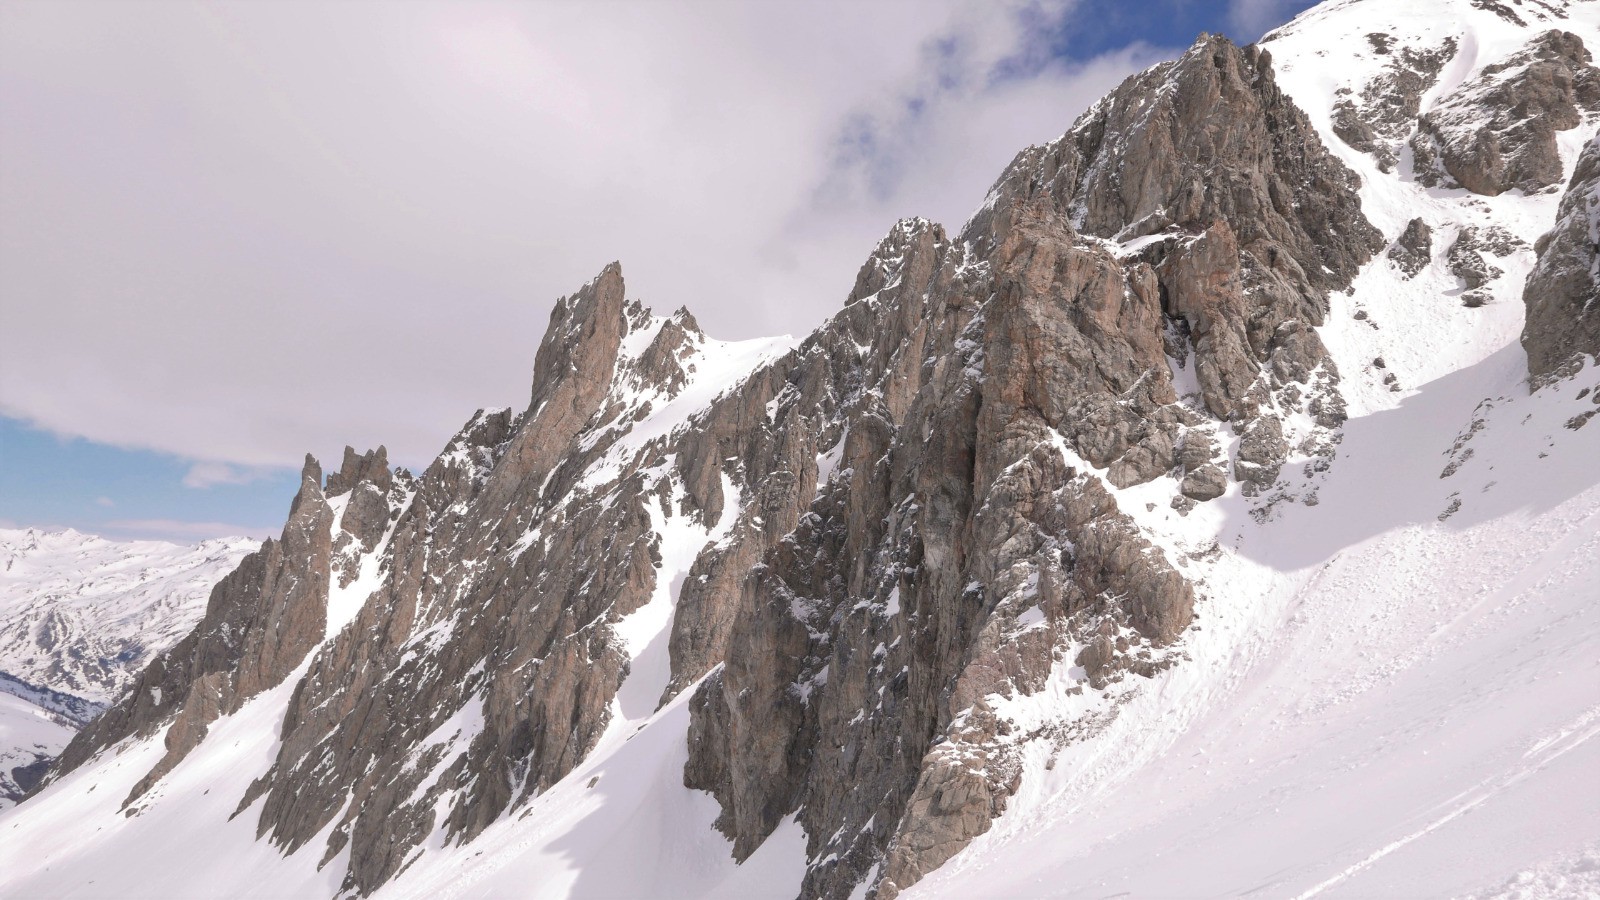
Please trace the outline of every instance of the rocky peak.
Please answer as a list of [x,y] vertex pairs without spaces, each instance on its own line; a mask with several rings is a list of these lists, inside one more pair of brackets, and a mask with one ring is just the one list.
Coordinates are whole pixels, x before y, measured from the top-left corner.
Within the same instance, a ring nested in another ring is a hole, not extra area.
[[[1130,80],[1056,143],[1020,155],[956,242],[934,224],[909,219],[895,227],[862,268],[844,310],[802,347],[771,414],[775,421],[813,422],[819,465],[799,468],[802,504],[814,479],[815,499],[728,594],[680,601],[677,624],[726,621],[705,608],[733,603],[721,660],[694,694],[688,783],[716,793],[737,856],[747,855],[793,810],[813,837],[804,896],[842,896],[878,863],[877,896],[891,897],[982,832],[1017,787],[1016,746],[983,697],[1036,690],[1053,654],[1073,653],[1093,686],[1156,670],[1191,618],[1194,590],[1157,555],[1150,555],[1107,489],[1177,473],[1193,497],[1214,498],[1228,479],[1217,459],[1216,416],[1233,418],[1245,435],[1236,472],[1252,487],[1272,486],[1293,439],[1283,411],[1309,408],[1332,429],[1340,407],[1330,362],[1310,326],[1321,322],[1326,287],[1344,284],[1382,242],[1361,214],[1353,176],[1325,152],[1305,118],[1274,88],[1265,57],[1207,36],[1183,60]],[[1173,383],[1177,355],[1197,355],[1207,398],[1233,404],[1214,411],[1181,403]],[[1099,172],[1142,171],[1160,172],[1139,192],[1108,198]],[[704,659],[704,628],[674,628],[674,659]],[[1127,232],[1146,206],[1185,210]],[[808,407],[813,374],[837,402]],[[1322,192],[1290,201],[1290,186],[1309,182]],[[1207,116],[1219,116],[1224,126],[1194,140]],[[1173,320],[1185,322],[1179,347],[1169,354]],[[1258,222],[1263,206],[1279,212],[1273,223]]]
[[638,332],[641,337],[650,335],[648,344],[628,360],[626,377],[620,380],[635,392],[656,394],[666,399],[674,398],[691,379],[690,361],[705,343],[706,338],[692,314],[685,308],[681,308],[662,321],[647,315]]
[[844,302],[847,307],[864,299],[872,297],[902,280],[926,281],[927,268],[932,262],[930,252],[935,245],[942,244],[946,239],[943,227],[919,217],[899,220],[884,237],[858,272],[856,283]]
[[[1215,526],[1240,515],[1265,520],[1282,500],[1311,502],[1340,440],[1353,435],[1373,457],[1391,449],[1342,426],[1345,389],[1371,410],[1377,370],[1406,370],[1415,348],[1384,346],[1402,313],[1459,327],[1474,291],[1494,292],[1531,257],[1523,224],[1556,198],[1515,197],[1516,216],[1496,220],[1496,201],[1416,188],[1398,170],[1425,108],[1467,72],[1458,54],[1488,45],[1439,24],[1450,10],[1501,27],[1500,8],[1537,24],[1558,2],[1418,0],[1379,26],[1352,12],[1385,4],[1333,4],[1366,70],[1340,94],[1325,75],[1340,58],[1319,33],[1278,44],[1280,58],[1207,34],[1178,59],[1127,80],[1052,143],[1020,153],[958,235],[922,218],[899,221],[869,255],[838,313],[803,342],[718,342],[685,310],[660,318],[627,293],[617,264],[557,304],[537,354],[527,410],[479,410],[417,479],[388,470],[384,451],[347,452],[325,489],[310,459],[284,533],[217,586],[204,621],[70,748],[53,778],[129,736],[164,741],[166,753],[127,800],[137,812],[221,716],[257,696],[276,727],[270,761],[250,757],[249,788],[225,800],[274,849],[308,855],[343,896],[429,891],[452,866],[478,867],[506,845],[442,849],[475,841],[522,841],[560,804],[632,815],[631,791],[704,790],[735,857],[747,861],[790,821],[805,834],[801,897],[896,896],[989,830],[996,817],[1080,774],[1043,775],[1059,757],[1071,766],[1147,739],[1117,717],[1138,702],[1228,670],[1255,574],[1308,596],[1355,593],[1315,570],[1238,564],[1255,525]],[[1529,278],[1527,349],[1536,376],[1594,348],[1597,145],[1590,144]],[[1532,77],[1532,94],[1584,91],[1579,52],[1557,32],[1529,44],[1524,60],[1483,69],[1496,84]],[[1329,123],[1384,205],[1369,210],[1395,240],[1385,260],[1363,267],[1384,243],[1360,206],[1358,177],[1326,148],[1317,129]],[[1330,294],[1353,286],[1392,291],[1407,301],[1332,321]],[[1328,332],[1363,370],[1345,383],[1321,339]],[[1146,687],[1165,669],[1201,663],[1212,670]],[[1192,621],[1226,603],[1229,619],[1197,635]],[[1115,725],[1124,744],[1093,744]]]
[[369,450],[363,454],[357,454],[352,446],[345,446],[341,468],[335,473],[328,476],[325,491],[327,497],[334,498],[349,492],[362,483],[369,483],[385,494],[393,485],[393,476],[389,468],[386,448],[381,445],[374,450]]
[[538,350],[534,365],[533,394],[529,409],[532,416],[538,416],[544,404],[556,402],[571,404],[574,412],[588,405],[579,400],[589,395],[575,382],[607,384],[610,380],[622,338],[627,329],[625,289],[620,263],[612,262],[575,294],[559,299],[552,309],[546,333]]
[[[1002,267],[1045,244],[1075,248],[1059,256],[1119,277],[1088,282],[1107,294],[1096,306],[1131,318],[1096,323],[1101,351],[1092,356],[1103,373],[1118,373],[1095,388],[1085,385],[1059,396],[1085,398],[1050,419],[1069,422],[1075,448],[1095,465],[1109,467],[1118,486],[1149,481],[1178,462],[1177,446],[1204,447],[1210,436],[1183,437],[1199,421],[1173,403],[1172,373],[1192,366],[1204,412],[1232,423],[1236,431],[1276,436],[1287,413],[1301,411],[1325,430],[1342,422],[1336,371],[1313,328],[1324,323],[1328,291],[1344,288],[1384,241],[1362,213],[1355,175],[1325,149],[1305,114],[1277,87],[1270,54],[1258,47],[1238,48],[1221,36],[1203,35],[1182,57],[1131,78],[1090,109],[1061,140],[1019,154],[964,231],[964,238]],[[1262,460],[1234,468],[1249,493],[1272,490],[1283,458],[1294,449],[1323,458],[1330,450],[1326,434],[1306,432],[1287,440],[1271,437],[1250,443]],[[1195,497],[1214,496],[1213,462],[1186,455],[1196,464]],[[1073,279],[1048,290],[1081,297],[1082,287]],[[1139,378],[1138,397],[1126,396],[1135,381]],[[1093,371],[1075,360],[1073,372]]]
[[991,192],[990,200],[964,231],[965,238],[996,243],[1021,204],[1046,203],[1083,233],[1125,242],[1175,228],[1194,233],[1221,219],[1230,222],[1252,270],[1284,273],[1316,291],[1343,288],[1382,240],[1360,212],[1355,176],[1325,150],[1302,111],[1277,87],[1269,53],[1257,47],[1238,48],[1222,36],[1204,35],[1181,58],[1131,78],[1087,111],[1061,141],[1022,153]]
[[320,464],[309,452],[305,457],[300,478],[300,487],[291,502],[290,513],[291,520],[303,503],[312,503],[326,500],[323,490],[323,472]]
[[322,470],[315,458],[307,454],[299,488],[280,538],[267,541],[212,590],[203,619],[192,633],[151,663],[122,700],[72,739],[52,771],[52,779],[71,771],[99,750],[132,735],[149,736],[166,725],[166,754],[134,788],[124,804],[132,804],[203,741],[212,720],[237,711],[248,699],[282,682],[322,640],[326,622],[334,516],[322,489]]

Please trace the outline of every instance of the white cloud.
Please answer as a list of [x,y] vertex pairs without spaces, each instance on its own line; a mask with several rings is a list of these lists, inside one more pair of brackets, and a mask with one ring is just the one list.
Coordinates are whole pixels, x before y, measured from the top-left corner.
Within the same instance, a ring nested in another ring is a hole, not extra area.
[[238,485],[247,484],[270,474],[270,470],[259,467],[243,467],[217,462],[203,461],[192,463],[182,480],[184,486],[196,489],[205,489],[220,485]]
[[117,504],[111,498],[104,496],[100,496],[95,499],[95,503],[99,506],[107,508],[113,507]]
[[[839,306],[866,254],[897,217],[923,214],[956,229],[1018,148],[1059,135],[1088,102],[1159,53],[1137,47],[1074,66],[1049,59],[1039,39],[1071,12],[1071,0],[993,4],[956,0],[813,4],[103,4],[90,7],[25,1],[8,4],[0,54],[0,411],[58,432],[243,467],[296,465],[306,449],[332,460],[343,446],[387,444],[397,463],[423,464],[479,405],[522,405],[550,304],[620,258],[632,293],[662,311],[687,304],[714,335],[729,337],[810,330]],[[197,468],[184,483],[229,483]]]

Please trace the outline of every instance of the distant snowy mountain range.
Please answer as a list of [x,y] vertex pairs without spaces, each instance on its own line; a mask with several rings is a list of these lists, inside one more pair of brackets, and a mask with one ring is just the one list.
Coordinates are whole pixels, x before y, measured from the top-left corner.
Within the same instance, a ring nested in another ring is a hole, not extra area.
[[[129,635],[40,600],[4,651],[5,671],[110,707],[72,736],[26,801],[0,815],[0,896],[911,898],[1021,897],[1563,897],[1600,895],[1600,275],[1600,0],[1330,0],[1245,49],[1214,35],[1117,87],[1052,143],[1022,150],[960,230],[902,220],[868,257],[837,315],[804,340],[714,341],[685,309],[662,317],[629,299],[619,263],[555,304],[524,409],[479,410],[422,473],[390,468],[384,451],[348,452],[334,473],[309,458],[282,534],[254,553],[226,544],[170,578],[195,588],[224,572],[205,611],[181,602],[159,616],[164,650],[131,675],[111,673]],[[70,548],[45,553],[26,597],[77,597],[113,580]],[[5,709],[38,710],[21,739],[58,747],[78,706],[16,690]],[[146,564],[105,551],[129,598]],[[152,623],[131,598],[110,616]]]
[[155,655],[177,643],[203,616],[211,588],[260,542],[242,538],[211,540],[190,547],[155,541],[117,542],[69,530],[60,532],[0,529],[0,808],[14,801],[19,788],[11,770],[57,755],[76,730],[117,699]]

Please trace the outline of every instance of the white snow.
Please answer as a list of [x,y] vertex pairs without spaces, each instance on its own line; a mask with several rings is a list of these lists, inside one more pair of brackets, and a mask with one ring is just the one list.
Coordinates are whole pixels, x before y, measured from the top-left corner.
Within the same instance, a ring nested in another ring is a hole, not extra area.
[[6,795],[17,788],[12,779],[12,768],[34,764],[41,756],[53,757],[63,749],[75,732],[75,728],[46,710],[20,697],[0,691],[0,811],[14,805]]
[[818,470],[816,480],[818,496],[830,482],[842,457],[849,435],[849,425],[845,426],[838,439],[830,448],[816,456]]
[[709,795],[683,787],[683,768],[687,760],[686,734],[691,686],[640,725],[611,729],[595,752],[566,778],[513,816],[497,822],[472,843],[424,854],[404,877],[381,888],[375,898],[559,898],[690,897],[726,900],[791,900],[805,869],[805,833],[795,822],[786,822],[742,865],[734,864],[731,844],[711,827],[720,810]]
[[653,527],[660,540],[661,566],[657,569],[655,584],[650,601],[612,626],[629,653],[630,671],[613,703],[618,722],[635,725],[649,718],[670,680],[669,644],[672,620],[681,587],[695,560],[708,545],[720,541],[732,527],[740,511],[740,494],[733,480],[723,473],[721,480],[724,502],[720,520],[710,529],[701,526],[690,517],[678,512],[683,494],[682,486],[674,478],[670,517],[655,501],[649,507]]
[[[400,519],[395,518],[371,552],[361,552],[356,564],[356,577],[342,587],[336,574],[330,585],[326,611],[325,638],[333,638],[357,616],[374,591],[382,587],[384,580],[383,561]],[[330,505],[335,507],[336,538],[342,529],[337,523],[341,522],[343,510],[350,497],[346,495],[330,500]],[[394,504],[396,509],[408,509],[413,494],[407,494]]]
[[[189,547],[156,541],[117,542],[78,532],[0,529],[0,673],[19,680],[0,679],[0,792],[13,790],[11,769],[60,752],[80,724],[125,691],[151,658],[182,638],[203,615],[212,585],[258,546],[257,541],[240,538],[213,540]],[[67,698],[50,697],[48,690],[67,694]]]
[[[613,482],[645,446],[687,424],[692,416],[708,407],[713,400],[742,381],[752,372],[786,353],[797,343],[796,339],[786,336],[727,342],[705,338],[694,341],[694,353],[683,361],[687,376],[686,384],[672,397],[630,383],[629,359],[619,363],[617,376],[612,387],[612,396],[627,411],[637,410],[648,404],[650,411],[642,420],[634,422],[629,411],[620,416],[622,434],[600,459],[586,471],[578,486],[590,489]],[[586,440],[597,443],[606,431],[591,434]],[[655,331],[665,319],[652,318]]]
[[218,539],[187,546],[155,541],[119,542],[77,532],[0,529],[0,670],[40,686],[68,693],[104,705],[120,694],[154,654],[177,642],[201,619],[212,587],[259,543],[245,538]]
[[132,787],[162,757],[162,740],[129,740],[0,818],[0,894],[9,897],[111,897],[162,900],[177,897],[332,897],[344,872],[341,866],[315,870],[324,845],[320,839],[286,860],[270,842],[255,840],[256,815],[248,811],[229,821],[249,782],[265,772],[274,758],[283,712],[299,674],[251,700],[237,713],[214,722],[204,743],[135,806],[137,814],[125,817],[119,808]]
[[[1582,859],[1600,835],[1600,743],[1586,744],[1600,723],[1600,471],[1600,431],[1565,431],[1579,387],[1600,382],[1593,366],[1573,381],[1499,405],[1472,441],[1479,452],[1446,480],[1438,477],[1446,457],[1391,448],[1453,444],[1458,425],[1497,374],[1491,367],[1407,405],[1410,415],[1380,414],[1353,420],[1319,507],[1296,507],[1264,527],[1249,520],[1240,497],[1217,500],[1229,514],[1215,563],[1190,562],[1209,594],[1184,648],[1192,659],[1134,690],[1102,733],[1066,749],[1047,772],[1048,746],[1033,747],[1021,792],[994,830],[907,895],[1145,896],[1244,893],[1295,896],[1333,878],[1360,896],[1438,895],[1490,886],[1547,857]],[[1023,725],[1092,712],[1092,700],[1068,694],[1074,673],[1058,670],[1045,693],[995,703]],[[1440,523],[1452,493],[1467,498],[1459,512]],[[1201,549],[1192,537],[1172,541],[1179,550]]]

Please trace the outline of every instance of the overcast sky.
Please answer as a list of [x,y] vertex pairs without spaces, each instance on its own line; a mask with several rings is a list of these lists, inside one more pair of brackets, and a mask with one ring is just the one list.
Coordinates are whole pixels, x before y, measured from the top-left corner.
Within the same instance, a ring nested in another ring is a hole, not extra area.
[[[714,337],[807,332],[838,308],[867,252],[898,217],[923,215],[957,229],[1016,150],[1060,135],[1083,108],[1130,73],[1179,52],[1203,27],[1249,41],[1309,2],[1261,0],[778,3],[272,3],[8,2],[0,5],[0,416],[0,445],[11,480],[0,482],[0,523],[57,524],[28,472],[66,462],[29,429],[123,449],[129,474],[159,458],[175,499],[161,515],[184,519],[183,493],[258,482],[277,492],[308,449],[333,464],[342,446],[387,444],[395,461],[421,467],[476,407],[524,404],[532,361],[551,303],[618,258],[632,294],[662,312],[687,304]],[[78,501],[109,509],[89,472]]]

